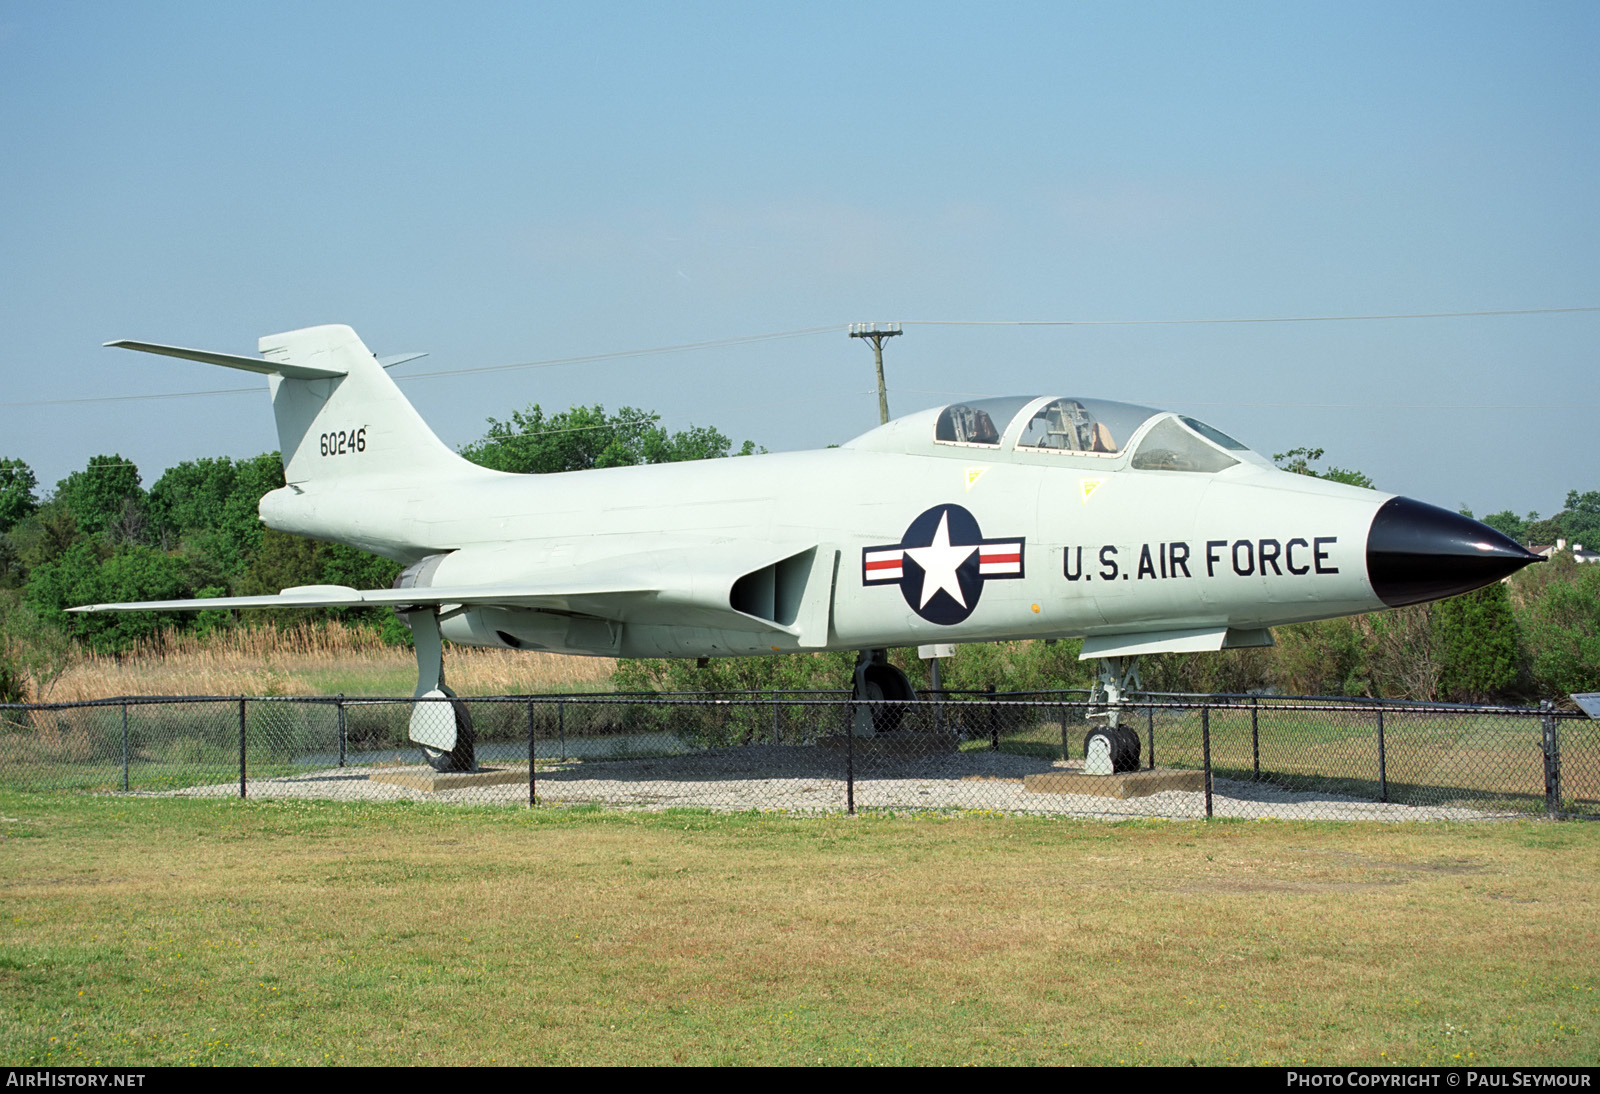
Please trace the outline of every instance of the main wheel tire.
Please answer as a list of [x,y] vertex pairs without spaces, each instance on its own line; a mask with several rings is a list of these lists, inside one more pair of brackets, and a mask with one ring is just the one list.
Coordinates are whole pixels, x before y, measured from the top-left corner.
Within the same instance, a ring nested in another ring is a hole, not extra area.
[[905,674],[896,667],[886,664],[869,664],[860,675],[856,698],[871,703],[874,734],[888,733],[899,729],[906,712],[904,703],[915,698],[914,690]]
[[447,752],[419,744],[430,767],[439,772],[468,772],[476,770],[475,749],[475,735],[469,709],[465,703],[455,698],[454,694],[445,689],[450,696],[456,724],[456,746]]

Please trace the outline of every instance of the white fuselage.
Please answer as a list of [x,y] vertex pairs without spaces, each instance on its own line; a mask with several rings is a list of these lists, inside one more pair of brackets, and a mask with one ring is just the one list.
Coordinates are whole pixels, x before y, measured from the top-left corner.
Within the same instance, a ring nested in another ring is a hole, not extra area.
[[[443,554],[428,583],[439,587],[542,582],[582,589],[587,580],[624,574],[654,582],[652,593],[598,606],[577,594],[561,610],[496,608],[445,615],[445,634],[456,641],[624,656],[714,656],[808,649],[859,649],[927,643],[1264,627],[1383,608],[1367,578],[1365,548],[1374,513],[1391,495],[1277,471],[1255,458],[1215,473],[1137,470],[1120,458],[921,445],[917,414],[838,449],[536,476],[464,471],[458,481],[366,478],[360,493],[309,483],[268,494],[260,509],[266,524],[283,531],[346,542],[406,562]],[[983,580],[968,617],[937,623],[919,611],[917,589],[870,578],[864,558],[875,546],[889,564],[915,518],[944,504],[959,506],[976,519],[983,539],[1018,543],[1019,572]],[[800,605],[781,619],[739,611],[729,599],[740,575],[801,556],[786,572]]]

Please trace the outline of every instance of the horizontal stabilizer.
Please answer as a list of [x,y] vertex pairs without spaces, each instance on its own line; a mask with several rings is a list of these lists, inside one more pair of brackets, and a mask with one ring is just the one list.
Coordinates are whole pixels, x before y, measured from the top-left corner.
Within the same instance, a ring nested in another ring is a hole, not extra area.
[[269,361],[256,357],[250,357],[128,340],[117,340],[104,343],[105,347],[122,348],[228,367],[266,375],[276,374],[287,378],[309,380],[334,378],[346,375],[347,370]]

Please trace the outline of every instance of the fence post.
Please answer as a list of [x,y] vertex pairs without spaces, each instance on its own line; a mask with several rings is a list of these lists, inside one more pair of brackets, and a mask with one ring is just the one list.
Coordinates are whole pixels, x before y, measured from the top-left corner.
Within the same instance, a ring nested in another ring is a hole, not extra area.
[[772,693],[772,740],[774,745],[780,744],[781,740],[779,717],[778,692],[775,688]]
[[528,803],[530,809],[536,805],[536,786],[535,763],[536,756],[535,735],[534,701],[530,698],[527,703],[528,755],[529,778],[528,787]]
[[848,704],[848,717],[846,721],[845,729],[847,740],[847,814],[854,815],[854,800],[853,771],[854,749],[853,745],[855,717],[857,712],[857,704],[853,701]]
[[129,740],[128,704],[124,699],[121,705],[122,755],[122,791],[130,790],[129,779],[130,755]]
[[338,765],[341,769],[346,766],[347,750],[347,733],[346,712],[343,700],[344,696],[341,692],[336,698],[337,727],[338,739]]
[[566,753],[564,723],[564,703],[559,700],[557,704],[558,716],[558,729],[560,744],[561,759],[564,763],[568,758]]
[[1377,713],[1378,774],[1380,802],[1387,803],[1386,765],[1386,748],[1384,714],[1383,708],[1379,706]]
[[1060,709],[1061,729],[1061,736],[1062,758],[1063,762],[1070,759],[1069,753],[1068,708],[1064,706]]
[[1153,705],[1147,705],[1148,770],[1155,770],[1154,709]]
[[998,751],[1000,731],[999,722],[999,709],[993,698],[995,691],[995,685],[991,684],[985,686],[985,693],[992,698],[986,704],[991,723],[991,750]]
[[240,798],[244,800],[247,796],[246,781],[246,699],[242,695],[239,700],[239,758]]
[[1252,759],[1253,771],[1252,780],[1256,781],[1260,779],[1258,708],[1258,698],[1252,695],[1251,703],[1252,751]]
[[1205,814],[1208,819],[1213,816],[1213,789],[1211,753],[1209,707],[1203,705],[1201,709]]
[[1544,759],[1546,811],[1550,820],[1559,817],[1561,803],[1560,780],[1560,758],[1557,722],[1553,714],[1553,704],[1549,699],[1540,702]]

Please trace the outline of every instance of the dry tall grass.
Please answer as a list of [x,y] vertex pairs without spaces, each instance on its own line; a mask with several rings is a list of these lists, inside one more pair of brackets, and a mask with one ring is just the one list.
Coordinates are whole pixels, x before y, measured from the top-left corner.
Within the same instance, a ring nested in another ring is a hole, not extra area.
[[[120,657],[86,653],[69,667],[42,698],[51,701],[76,701],[124,695],[410,695],[416,682],[416,661],[410,649],[382,645],[371,630],[334,624],[278,626],[269,624],[199,637],[171,632]],[[446,678],[454,691],[468,695],[610,691],[613,659],[452,646],[446,652]]]

